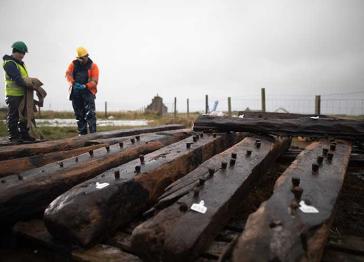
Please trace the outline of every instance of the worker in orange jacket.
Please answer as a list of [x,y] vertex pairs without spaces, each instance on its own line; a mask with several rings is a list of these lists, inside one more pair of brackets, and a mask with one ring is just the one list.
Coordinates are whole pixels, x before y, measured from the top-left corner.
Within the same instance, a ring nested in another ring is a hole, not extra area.
[[96,132],[96,122],[95,101],[99,76],[99,71],[98,67],[89,57],[88,51],[82,47],[76,49],[77,55],[77,59],[70,64],[66,72],[66,78],[70,85],[69,92],[70,90],[70,100],[71,100],[77,122],[79,135],[83,135],[87,134],[89,128],[89,133],[93,133]]

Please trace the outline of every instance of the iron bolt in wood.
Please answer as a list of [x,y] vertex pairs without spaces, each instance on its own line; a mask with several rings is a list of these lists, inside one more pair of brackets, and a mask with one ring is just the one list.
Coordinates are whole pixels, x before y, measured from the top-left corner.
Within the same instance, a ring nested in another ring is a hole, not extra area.
[[336,149],[336,143],[331,143],[330,146],[330,151],[335,151]]
[[117,169],[114,173],[114,175],[115,179],[119,179],[120,177],[120,171],[118,170]]
[[231,156],[231,158],[236,159],[237,157],[237,153],[232,153]]
[[331,163],[331,162],[333,159],[333,153],[328,153],[327,158],[329,163]]
[[312,171],[315,173],[317,173],[319,169],[319,165],[317,163],[313,163],[312,166]]
[[144,156],[145,155],[140,155],[139,157],[141,164],[144,164],[145,163]]
[[318,156],[317,159],[317,163],[320,165],[322,165],[324,157],[323,159],[323,156]]
[[93,157],[94,154],[93,150],[90,150],[89,153],[90,157]]
[[133,145],[135,143],[135,139],[133,138],[130,139],[130,140]]
[[249,157],[251,156],[252,152],[251,150],[247,150],[246,152],[246,156]]
[[322,151],[322,152],[325,157],[328,153],[328,148],[323,148]]
[[295,199],[298,201],[300,200],[303,192],[303,189],[301,187],[297,186],[295,187],[291,190],[294,195]]
[[227,167],[227,162],[223,161],[222,163],[221,161],[221,167],[222,169],[226,169]]
[[231,158],[230,161],[230,166],[234,166],[236,161],[236,159],[235,158]]
[[292,177],[292,183],[293,187],[295,187],[299,186],[300,182],[300,178],[296,177]]
[[120,148],[123,148],[123,142],[120,142],[119,145]]

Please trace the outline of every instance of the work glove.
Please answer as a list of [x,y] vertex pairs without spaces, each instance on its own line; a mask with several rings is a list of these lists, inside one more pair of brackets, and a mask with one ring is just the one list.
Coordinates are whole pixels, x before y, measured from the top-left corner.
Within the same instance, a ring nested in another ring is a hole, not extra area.
[[73,86],[74,89],[77,90],[82,90],[86,88],[86,86],[79,83],[75,83]]

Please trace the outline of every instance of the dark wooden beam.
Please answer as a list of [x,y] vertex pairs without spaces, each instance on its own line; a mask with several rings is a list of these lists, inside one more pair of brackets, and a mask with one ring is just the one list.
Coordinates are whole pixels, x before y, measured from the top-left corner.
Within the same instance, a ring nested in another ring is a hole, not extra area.
[[307,118],[291,119],[249,119],[222,117],[218,117],[203,115],[197,119],[194,125],[194,131],[207,131],[212,130],[222,132],[230,131],[243,132],[250,132],[258,134],[271,134],[287,136],[301,136],[324,137],[344,138],[350,140],[364,140],[364,121],[361,121],[324,118],[316,119]]
[[[320,261],[333,219],[335,204],[342,187],[349,161],[351,150],[351,143],[338,139],[334,144],[326,141],[314,142],[305,149],[289,167],[276,182],[273,194],[270,199],[263,203],[257,211],[249,216],[243,232],[233,252],[233,261]],[[304,205],[308,205],[317,209],[318,212],[311,213],[304,209]]]
[[2,178],[0,184],[0,223],[6,224],[15,222],[43,211],[46,206],[55,198],[75,185],[93,177],[109,169],[137,158],[142,154],[146,154],[183,139],[190,135],[190,130],[182,130],[180,131],[173,131],[168,135],[163,135],[151,134],[141,135],[138,142],[133,136],[122,144],[111,145],[107,148],[102,148],[71,158],[62,161],[58,163],[52,163],[39,168],[29,170],[18,175],[13,175]]
[[0,160],[3,160],[28,156],[36,154],[42,154],[57,151],[61,151],[68,150],[80,147],[85,146],[88,141],[97,139],[106,138],[119,137],[130,136],[145,133],[164,131],[171,130],[180,129],[184,128],[183,125],[173,124],[175,125],[168,125],[152,127],[142,128],[125,129],[112,131],[103,132],[99,132],[82,136],[78,136],[70,138],[63,139],[32,144],[16,145],[4,146],[0,147]]
[[[278,156],[289,147],[290,139],[279,139],[272,141],[247,137],[241,142],[207,161],[183,178],[184,181],[173,185],[178,189],[173,193],[182,191],[179,197],[186,194],[175,203],[159,212],[156,216],[139,225],[133,232],[131,241],[134,251],[138,250],[141,256],[148,261],[152,260],[173,261],[191,261],[199,255],[212,241],[219,232],[239,209],[245,196],[252,190],[255,182],[271,165]],[[207,210],[204,214],[191,210],[191,206],[195,203],[199,203],[202,199],[205,203]],[[209,168],[215,170],[209,172]],[[199,173],[204,175],[196,175]]]
[[[302,118],[313,117],[319,116],[317,115],[318,114],[304,114],[288,113],[268,112],[261,112],[255,111],[257,112],[251,111],[239,111],[238,114],[239,116],[243,115],[243,118],[248,118],[275,119],[293,119]],[[320,116],[318,117],[323,118],[335,118],[329,116],[323,115],[319,115]]]
[[[44,219],[48,229],[55,237],[80,244],[86,246],[101,240],[114,233],[115,229],[124,225],[149,208],[158,198],[169,184],[188,173],[204,161],[242,139],[245,134],[236,133],[213,136],[197,135],[176,143],[144,156],[143,160],[135,160],[121,166],[113,168],[98,176],[74,187],[53,201],[45,211]],[[100,184],[106,187],[100,188]]]

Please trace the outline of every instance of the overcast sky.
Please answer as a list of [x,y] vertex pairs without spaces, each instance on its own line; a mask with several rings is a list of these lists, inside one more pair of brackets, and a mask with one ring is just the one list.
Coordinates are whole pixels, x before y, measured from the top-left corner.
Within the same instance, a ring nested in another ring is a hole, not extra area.
[[[79,45],[88,48],[91,59],[101,68],[97,99],[98,110],[105,100],[113,107],[123,110],[140,108],[148,104],[153,96],[158,92],[168,104],[175,96],[182,102],[188,97],[194,102],[202,103],[205,94],[222,99],[230,96],[238,98],[251,97],[259,94],[260,88],[266,87],[267,96],[331,94],[353,92],[358,96],[364,97],[364,12],[364,0],[281,0],[277,1],[209,0],[157,0],[103,1],[89,0],[85,1],[67,0],[60,1],[40,0],[0,0],[0,50],[2,55],[11,53],[10,45],[15,41],[22,40],[28,45],[29,51],[24,60],[31,76],[41,78],[49,95],[46,99],[46,108],[71,110],[64,73],[68,65],[75,56],[75,50]],[[4,83],[0,82],[1,104],[4,104]]]

